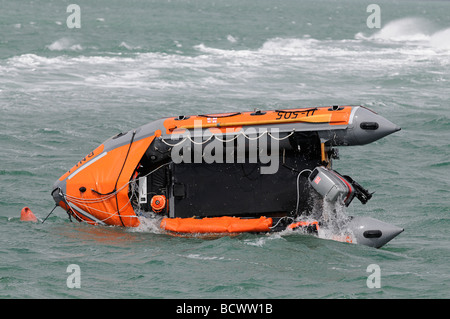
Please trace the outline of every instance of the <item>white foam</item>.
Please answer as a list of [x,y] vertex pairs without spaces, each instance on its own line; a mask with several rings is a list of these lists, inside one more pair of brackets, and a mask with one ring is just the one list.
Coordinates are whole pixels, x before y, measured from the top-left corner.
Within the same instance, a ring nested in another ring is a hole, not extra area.
[[64,59],[60,57],[49,58],[40,56],[33,54],[25,54],[13,57],[7,60],[7,62],[10,66],[18,68],[25,68],[34,67],[42,65],[59,65],[64,63]]
[[[237,83],[247,83],[251,86],[245,93],[258,95],[262,87],[268,83],[267,76],[282,78],[296,70],[315,76],[320,76],[317,67],[330,73],[349,74],[374,71],[381,75],[396,76],[402,75],[403,67],[416,67],[417,62],[431,61],[447,66],[450,62],[450,29],[435,30],[425,19],[411,19],[390,22],[382,29],[372,35],[356,34],[354,39],[328,40],[318,40],[302,34],[297,38],[274,38],[268,39],[258,47],[251,49],[227,49],[208,46],[202,43],[194,46],[196,54],[156,52],[132,52],[138,47],[124,41],[117,45],[131,52],[113,52],[100,55],[84,55],[83,48],[72,39],[61,38],[46,47],[60,55],[48,57],[31,54],[24,54],[7,59],[5,63],[1,61],[0,72],[9,76],[5,81],[11,81],[13,74],[28,77],[32,71],[34,77],[40,72],[46,75],[56,69],[62,70],[61,74],[69,75],[64,84],[90,85],[108,87],[138,88],[144,90],[184,89],[188,88],[213,90],[224,89],[224,93]],[[297,98],[296,93],[283,92],[282,99]],[[82,51],[76,57],[66,51]],[[230,34],[228,41],[239,40]],[[49,77],[49,83],[53,83],[56,77]],[[174,41],[175,46],[182,47],[181,43]],[[407,28],[413,24],[417,24],[415,28]],[[304,78],[297,83],[306,83]],[[252,86],[252,82],[262,86]],[[374,49],[373,41],[377,44]]]
[[128,44],[125,42],[121,42],[119,46],[120,47],[127,48],[125,49],[130,50],[141,49],[141,47],[139,46],[132,46]]
[[416,18],[410,17],[392,21],[388,23],[379,31],[375,33],[371,38],[379,40],[398,41],[425,41],[429,40],[432,27],[430,22],[423,18]]
[[91,64],[96,65],[109,64],[113,64],[122,65],[125,63],[133,63],[135,60],[135,58],[129,57],[121,57],[99,56],[80,56],[78,57],[71,58],[67,58],[64,60],[83,64]]
[[159,234],[163,233],[163,232],[160,227],[161,219],[163,218],[157,218],[139,217],[139,221],[140,223],[137,227],[131,228],[129,228],[130,231],[135,232],[139,232],[150,233]]
[[450,50],[450,28],[446,29],[444,29],[433,34],[430,39],[430,43],[434,48],[446,50]]
[[321,41],[311,38],[305,38],[301,39],[295,38],[273,38],[275,39],[270,39],[264,43],[262,47],[258,51],[261,53],[269,55],[278,55],[305,56],[310,55],[313,51],[317,49],[317,45]]
[[450,49],[450,28],[442,29],[440,30],[434,26],[434,24],[427,19],[414,17],[406,17],[408,18],[399,19],[389,22],[380,30],[369,36],[365,35],[364,33],[360,32],[355,35],[355,39],[388,43],[418,45],[425,46],[433,49],[444,50]]
[[[212,256],[203,256],[199,254],[188,254],[187,256],[183,256],[191,259],[206,260],[224,260],[225,258],[226,257]],[[181,254],[180,256],[182,256]]]
[[283,239],[282,235],[284,234],[282,233],[269,233],[264,236],[258,237],[255,240],[254,238],[250,239],[245,239],[244,242],[247,245],[259,247],[264,247],[268,241],[274,240]]
[[231,43],[235,43],[237,42],[237,38],[233,37],[232,35],[228,35],[227,38],[227,40]]
[[311,38],[304,38],[300,39],[296,38],[274,38],[266,41],[261,48],[254,50],[228,50],[209,47],[204,45],[203,43],[193,47],[195,49],[204,53],[212,54],[230,58],[247,58],[251,59],[268,56],[303,56],[312,54],[317,48],[317,46],[321,41]]
[[83,47],[79,44],[73,44],[73,41],[67,38],[62,38],[58,40],[49,45],[45,47],[51,51],[82,51]]
[[121,42],[119,46],[120,47],[127,48],[125,49],[132,50],[133,48],[133,47],[129,45],[125,42]]

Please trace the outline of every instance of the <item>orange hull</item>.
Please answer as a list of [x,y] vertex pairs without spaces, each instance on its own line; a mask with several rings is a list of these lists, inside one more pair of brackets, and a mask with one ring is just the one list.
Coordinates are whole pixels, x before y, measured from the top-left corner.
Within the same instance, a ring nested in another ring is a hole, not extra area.
[[205,218],[201,219],[191,218],[164,218],[160,224],[161,229],[178,233],[231,233],[254,232],[269,232],[272,225],[272,218],[261,217],[257,219],[245,219],[241,218],[224,216],[224,217]]

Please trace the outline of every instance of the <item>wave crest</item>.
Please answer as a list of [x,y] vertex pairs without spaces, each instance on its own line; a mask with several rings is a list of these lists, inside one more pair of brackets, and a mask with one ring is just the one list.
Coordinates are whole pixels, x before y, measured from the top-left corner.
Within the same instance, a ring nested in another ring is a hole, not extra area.
[[445,50],[450,49],[450,28],[438,30],[428,19],[413,17],[406,18],[398,19],[388,23],[379,31],[367,37],[364,33],[360,32],[355,35],[355,39],[360,40],[376,41],[380,42],[409,43],[425,45],[437,49],[443,49]]
[[73,41],[67,38],[62,38],[58,40],[49,45],[45,47],[51,51],[82,51],[83,47],[79,44],[74,44]]

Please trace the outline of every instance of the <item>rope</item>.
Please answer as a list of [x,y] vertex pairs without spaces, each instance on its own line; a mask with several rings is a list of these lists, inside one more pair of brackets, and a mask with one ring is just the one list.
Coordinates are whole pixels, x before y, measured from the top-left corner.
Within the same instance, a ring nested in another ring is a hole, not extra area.
[[42,222],[43,224],[47,219],[53,212],[56,208],[57,207],[59,206],[57,205],[56,203],[54,207],[50,212],[47,216],[46,216]]
[[198,115],[198,117],[215,118],[224,118],[240,115],[241,113],[239,112],[235,112],[235,113],[223,115],[217,114],[219,115],[203,115],[205,114]]
[[302,173],[306,171],[313,172],[309,169],[305,169],[303,170],[298,174],[297,179],[297,196],[296,211],[295,210],[296,215],[298,215],[299,199],[300,194],[299,193],[299,178]]
[[[91,204],[100,203],[108,200],[115,196],[116,200],[117,211],[115,213],[111,213],[96,208],[90,207],[93,210],[110,215],[110,216],[100,221],[102,222],[118,214],[120,218],[120,212],[131,202],[131,198],[135,195],[133,191],[127,203],[119,209],[118,204],[117,194],[131,183],[135,183],[135,180],[130,180],[118,189],[117,188],[117,184],[129,154],[134,138],[136,131],[134,131],[127,154],[116,182],[114,190],[108,193],[103,194],[92,189],[92,191],[101,196],[102,197],[87,199],[64,194],[62,194],[66,200],[71,201],[75,204],[86,206],[86,205]],[[207,140],[200,142],[196,142],[189,136],[187,136],[179,142],[172,144],[168,143],[163,139],[160,140],[165,144],[171,147],[177,146],[183,143],[188,139],[193,143],[198,145],[202,145],[214,138],[222,142],[229,142],[233,141],[242,135],[249,140],[258,140],[266,134],[272,138],[279,141],[287,139],[295,133],[295,129],[286,136],[281,138],[274,137],[270,132],[266,131],[255,137],[251,137],[242,132],[227,140],[223,139],[216,134],[212,134]],[[165,163],[143,176],[141,177],[146,177],[163,167],[171,163]],[[298,209],[298,178],[306,169],[301,172],[297,178],[297,205],[296,212]],[[47,219],[56,207],[56,206],[46,218]],[[71,209],[69,209],[75,214],[79,215]]]
[[[131,180],[124,185],[108,196],[96,199],[87,199],[79,197],[72,196],[65,194],[61,194],[65,199],[70,201],[76,204],[84,206],[91,204],[103,202],[117,195],[118,191],[119,192],[131,183],[135,183],[135,180]],[[110,216],[100,221],[104,221],[116,215],[121,211],[130,203],[132,198],[129,198],[128,202],[119,209],[116,212],[112,213],[95,208],[90,207],[90,209],[106,214],[110,214]],[[165,163],[143,176],[141,177],[146,177],[155,172],[161,168],[170,164],[171,163]],[[78,215],[73,209],[69,208],[74,214]],[[132,192],[132,193],[134,197],[134,192]]]
[[[103,222],[111,218],[116,215],[119,215],[120,217],[120,213],[119,212],[123,210],[131,201],[131,197],[119,210],[113,213],[112,213],[98,209],[91,207],[89,208],[92,210],[94,210],[102,213],[109,214],[109,216],[102,220],[98,219],[98,221]],[[84,206],[86,206],[86,204],[75,200],[72,200],[73,203],[76,204]],[[69,206],[70,210],[75,214],[78,216],[78,213],[73,210],[72,207]],[[82,222],[88,222],[81,218],[80,218]],[[131,216],[130,216],[128,217],[133,217]]]
[[242,131],[237,134],[232,138],[228,140],[223,139],[219,137],[215,134],[212,134],[209,138],[202,142],[197,142],[195,141],[189,136],[184,137],[183,139],[175,144],[171,144],[167,142],[163,139],[160,139],[163,143],[170,147],[174,147],[179,145],[186,141],[186,140],[190,140],[193,143],[198,145],[202,145],[206,143],[214,137],[216,139],[222,142],[230,142],[236,139],[241,135],[242,135],[249,140],[257,140],[259,139],[266,134],[272,138],[279,141],[286,139],[293,135],[295,133],[295,129],[291,133],[284,137],[280,138],[274,137],[271,132],[267,131],[265,131],[258,136],[253,138],[254,137],[250,137],[243,132]]

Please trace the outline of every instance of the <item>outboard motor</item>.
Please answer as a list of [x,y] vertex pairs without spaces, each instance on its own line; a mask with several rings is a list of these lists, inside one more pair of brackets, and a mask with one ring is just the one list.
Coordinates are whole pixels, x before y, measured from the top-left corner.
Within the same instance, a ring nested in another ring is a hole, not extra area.
[[364,204],[371,198],[373,193],[370,193],[350,177],[341,175],[337,172],[326,168],[322,166],[315,168],[309,176],[309,183],[320,195],[330,202],[335,202],[339,200],[346,206],[349,206],[355,196]]

